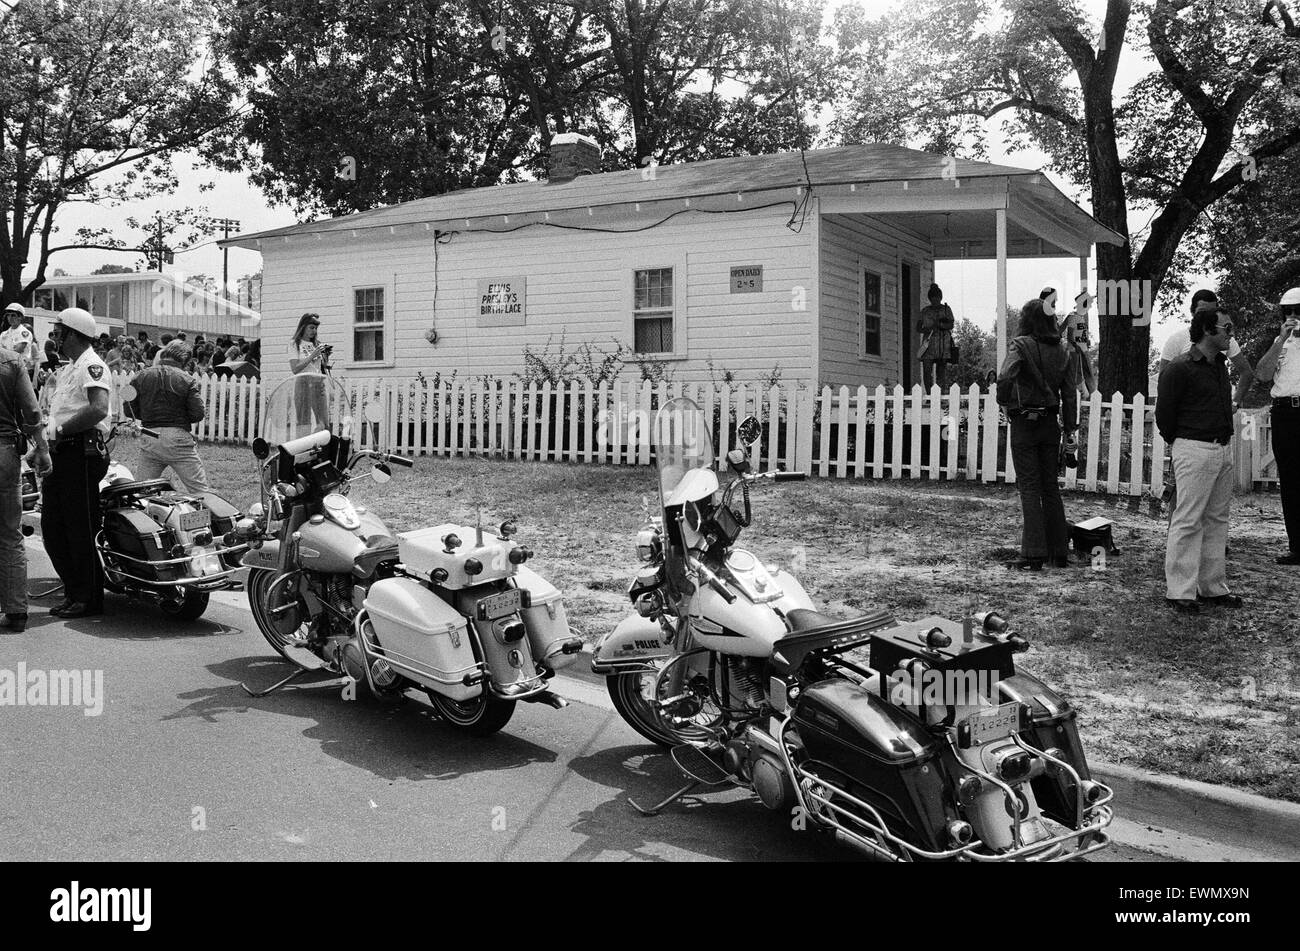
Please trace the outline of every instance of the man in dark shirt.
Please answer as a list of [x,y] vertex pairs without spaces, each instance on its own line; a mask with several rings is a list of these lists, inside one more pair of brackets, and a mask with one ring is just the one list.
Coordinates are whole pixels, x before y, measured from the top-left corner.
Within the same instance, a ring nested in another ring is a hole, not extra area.
[[190,427],[204,418],[205,409],[196,380],[180,368],[190,359],[191,350],[184,341],[174,340],[161,350],[159,363],[138,373],[131,382],[137,396],[126,404],[132,416],[140,420],[142,425],[157,432],[158,438],[144,436],[135,476],[142,480],[159,478],[168,466],[189,493],[206,493],[211,491]]
[[1204,604],[1242,605],[1240,597],[1229,593],[1226,577],[1226,542],[1233,484],[1231,442],[1234,427],[1231,390],[1225,357],[1234,329],[1233,314],[1215,304],[1197,308],[1191,323],[1191,348],[1171,362],[1160,376],[1156,409],[1156,426],[1169,446],[1178,488],[1177,502],[1170,519],[1165,566],[1168,604],[1180,611],[1199,614]]
[[16,633],[25,630],[27,619],[27,562],[21,530],[22,507],[21,462],[29,436],[35,444],[34,463],[38,480],[53,467],[43,433],[41,412],[23,359],[17,352],[0,348],[0,612],[0,629]]

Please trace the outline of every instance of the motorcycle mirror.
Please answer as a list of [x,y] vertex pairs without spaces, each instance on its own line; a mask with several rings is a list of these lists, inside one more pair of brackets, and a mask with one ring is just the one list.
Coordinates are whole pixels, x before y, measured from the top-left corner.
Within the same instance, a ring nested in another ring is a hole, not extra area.
[[370,477],[376,484],[384,484],[390,481],[392,477],[390,468],[384,464],[376,464],[370,471]]
[[379,404],[374,402],[368,402],[364,408],[363,413],[367,421],[371,423],[380,423],[383,419],[383,411]]
[[270,453],[270,445],[263,437],[258,437],[253,440],[252,449],[255,458],[262,460],[266,459]]
[[740,442],[745,445],[752,445],[757,442],[760,437],[762,432],[761,425],[755,416],[751,415],[745,418],[738,426],[737,431],[737,435]]
[[120,400],[124,403],[133,401],[138,397],[138,392],[134,386],[130,383],[126,383],[118,389],[118,393]]

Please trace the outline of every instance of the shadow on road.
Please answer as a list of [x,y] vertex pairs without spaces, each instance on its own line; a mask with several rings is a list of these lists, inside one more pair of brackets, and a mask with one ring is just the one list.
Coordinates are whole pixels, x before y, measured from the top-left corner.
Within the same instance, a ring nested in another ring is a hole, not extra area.
[[[119,640],[149,640],[217,636],[242,633],[242,629],[202,618],[194,621],[181,621],[168,617],[156,606],[143,601],[109,593],[105,595],[104,614],[98,617],[66,620],[49,615],[47,610],[64,600],[62,589],[42,597],[30,597],[32,608],[28,625],[29,629],[49,623],[61,623],[74,632],[100,638]],[[58,577],[28,578],[29,592],[43,592],[58,584]],[[122,627],[120,619],[130,615],[130,627]]]
[[828,835],[814,830],[795,831],[791,814],[769,812],[752,794],[730,787],[700,788],[651,817],[643,816],[628,803],[629,796],[645,807],[657,803],[686,782],[665,751],[648,745],[630,745],[605,749],[570,761],[569,768],[590,781],[624,790],[613,799],[578,815],[571,830],[589,837],[587,842],[567,856],[566,861],[587,861],[625,856],[624,860],[671,861],[659,849],[664,845],[724,861],[752,861],[779,858],[783,861],[860,861],[858,853],[836,845]]
[[428,704],[412,696],[384,704],[342,699],[340,687],[290,687],[262,698],[250,698],[240,686],[241,681],[256,689],[268,686],[293,670],[286,663],[262,656],[237,658],[206,666],[207,670],[232,682],[229,686],[209,687],[177,695],[189,704],[163,720],[197,717],[215,723],[222,715],[260,711],[316,721],[301,734],[317,742],[322,753],[386,780],[449,780],[479,773],[521,768],[534,763],[550,763],[558,759],[555,752],[506,733],[485,739],[464,735],[442,722]]

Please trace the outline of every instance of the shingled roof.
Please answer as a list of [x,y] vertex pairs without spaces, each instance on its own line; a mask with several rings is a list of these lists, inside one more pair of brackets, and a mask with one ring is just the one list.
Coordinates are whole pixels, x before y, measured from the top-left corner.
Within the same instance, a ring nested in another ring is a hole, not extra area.
[[762,204],[759,194],[789,190],[788,200],[800,186],[818,187],[949,179],[964,181],[1001,178],[1051,190],[1081,218],[1099,241],[1117,237],[1063,196],[1039,171],[944,156],[887,144],[864,144],[797,152],[742,156],[655,167],[653,176],[639,169],[584,175],[566,183],[529,182],[465,189],[349,215],[231,237],[219,243],[257,249],[262,241],[301,235],[417,225],[465,230],[510,230],[525,225],[572,220],[575,211],[591,221],[599,212],[616,206],[625,210],[669,201],[730,199],[729,210],[739,210],[737,196],[754,196],[749,206]]

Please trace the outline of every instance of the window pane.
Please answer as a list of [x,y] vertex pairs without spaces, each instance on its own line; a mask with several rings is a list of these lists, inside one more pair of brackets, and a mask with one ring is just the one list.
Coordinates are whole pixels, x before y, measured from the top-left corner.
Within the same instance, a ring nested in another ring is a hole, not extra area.
[[70,306],[68,302],[68,293],[63,289],[52,289],[53,299],[53,304],[50,309],[58,311],[65,309]]
[[635,333],[634,350],[639,353],[666,353],[672,351],[672,318],[642,318],[635,321]]
[[74,306],[87,310],[91,310],[89,298],[89,289],[85,287],[77,287],[70,289],[75,295],[76,302]]
[[374,361],[384,360],[383,345],[383,330],[355,330],[354,335],[354,347],[353,360],[357,362]]
[[109,285],[109,300],[107,316],[117,319],[126,319],[126,304],[128,289],[128,285],[124,284]]

